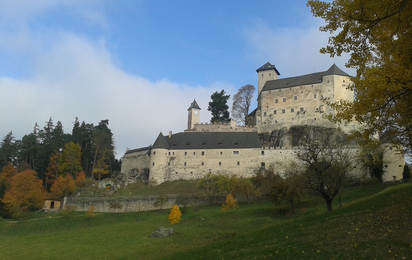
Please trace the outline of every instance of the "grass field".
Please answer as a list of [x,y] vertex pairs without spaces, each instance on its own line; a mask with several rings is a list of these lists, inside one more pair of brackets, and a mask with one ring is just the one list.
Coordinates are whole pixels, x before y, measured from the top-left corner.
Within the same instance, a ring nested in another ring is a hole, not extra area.
[[167,218],[169,211],[144,212],[116,214],[97,214],[95,218],[89,219],[82,213],[75,213],[69,217],[62,217],[58,214],[38,213],[23,221],[1,220],[0,225],[0,259],[412,259],[412,184],[404,184],[386,188],[382,193],[378,185],[352,187],[346,189],[342,195],[343,209],[334,204],[334,212],[326,212],[324,202],[318,199],[307,200],[298,205],[298,214],[292,215],[284,212],[284,206],[277,206],[265,201],[254,201],[250,207],[242,203],[238,209],[223,213],[220,206],[209,206],[190,208],[182,216],[182,221],[174,226],[177,235],[164,238],[149,238],[152,232],[161,227],[172,227]]

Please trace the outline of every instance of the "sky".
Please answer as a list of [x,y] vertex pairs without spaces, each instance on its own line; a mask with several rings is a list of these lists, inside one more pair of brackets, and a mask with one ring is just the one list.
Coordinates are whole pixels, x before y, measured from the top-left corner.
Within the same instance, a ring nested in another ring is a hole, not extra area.
[[[303,0],[280,1],[218,0],[199,1],[181,0],[172,1],[144,0],[0,0],[0,139],[12,131],[15,138],[19,139],[32,132],[36,122],[42,129],[51,117],[54,123],[60,120],[66,133],[71,133],[75,119],[96,125],[102,120],[108,119],[110,128],[114,134],[116,157],[121,158],[127,150],[152,145],[160,131],[164,134],[182,132],[187,128],[187,109],[195,98],[201,109],[200,122],[209,123],[211,116],[207,109],[211,94],[223,90],[232,97],[242,85],[251,84],[257,87],[257,69],[268,61],[278,69],[281,78],[296,76],[327,70],[334,63],[349,74],[354,75],[354,71],[345,67],[349,56],[335,57],[319,53],[320,48],[327,45],[329,34],[318,31],[324,20],[314,17]],[[233,101],[227,103],[231,107]]]

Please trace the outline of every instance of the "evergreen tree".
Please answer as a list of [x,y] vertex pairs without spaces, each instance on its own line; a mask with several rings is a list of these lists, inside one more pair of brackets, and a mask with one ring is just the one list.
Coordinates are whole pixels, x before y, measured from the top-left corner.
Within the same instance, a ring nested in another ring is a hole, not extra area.
[[0,152],[0,168],[4,167],[5,166],[9,163],[14,163],[14,162],[17,158],[17,149],[14,136],[13,135],[12,131],[10,131],[3,139],[1,143]]
[[229,123],[230,121],[227,102],[230,97],[230,95],[225,95],[225,91],[223,89],[221,92],[217,92],[217,91],[211,95],[211,97],[212,101],[210,102],[207,110],[211,112],[212,116],[211,121],[211,123],[220,122],[225,123]]

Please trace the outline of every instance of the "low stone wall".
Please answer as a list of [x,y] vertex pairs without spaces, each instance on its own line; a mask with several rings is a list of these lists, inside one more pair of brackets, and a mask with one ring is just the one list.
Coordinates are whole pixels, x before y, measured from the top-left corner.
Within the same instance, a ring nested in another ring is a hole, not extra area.
[[[155,207],[154,205],[159,196],[151,195],[152,196],[132,197],[119,197],[115,198],[101,197],[65,197],[63,207],[67,205],[71,205],[76,207],[76,211],[87,211],[92,204],[95,212],[123,213],[124,212],[137,212],[142,211],[159,210],[161,207]],[[180,207],[184,205],[175,202],[179,199],[180,195],[170,194],[166,195],[168,199],[166,203],[162,206],[162,209],[167,209],[172,208],[172,206],[176,204]],[[189,200],[191,202],[186,205],[191,206],[207,205],[211,204],[209,200],[203,200],[195,196],[191,196]],[[218,203],[224,202],[224,198],[219,198]]]

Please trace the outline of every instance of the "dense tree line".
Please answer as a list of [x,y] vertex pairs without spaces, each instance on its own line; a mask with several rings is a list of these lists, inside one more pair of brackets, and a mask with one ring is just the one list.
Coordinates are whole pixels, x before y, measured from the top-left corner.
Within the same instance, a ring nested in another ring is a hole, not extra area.
[[10,131],[2,140],[0,146],[0,169],[10,164],[14,166],[18,172],[28,169],[34,170],[43,182],[44,186],[47,187],[47,181],[52,174],[56,177],[69,173],[75,177],[78,172],[84,171],[87,177],[103,178],[115,172],[120,170],[120,162],[114,157],[114,145],[113,134],[109,127],[109,120],[102,120],[96,125],[84,122],[80,123],[77,117],[73,125],[71,134],[63,132],[63,124],[59,121],[55,124],[51,117],[41,129],[36,122],[32,132],[23,136],[21,140],[17,140]]

